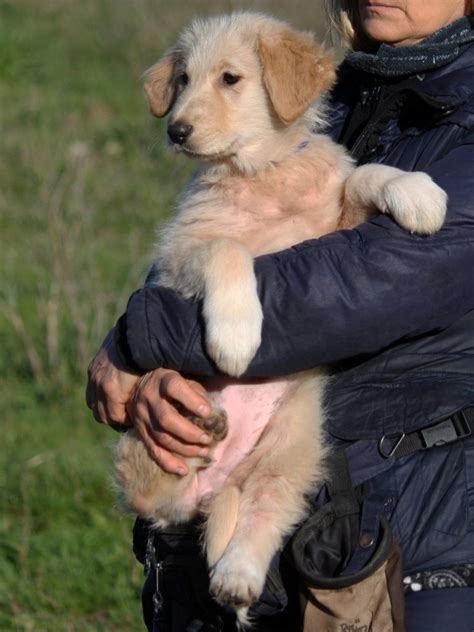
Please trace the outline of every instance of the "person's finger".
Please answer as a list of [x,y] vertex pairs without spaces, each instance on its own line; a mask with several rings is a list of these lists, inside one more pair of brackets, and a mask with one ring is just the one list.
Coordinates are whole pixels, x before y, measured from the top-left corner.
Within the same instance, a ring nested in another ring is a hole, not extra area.
[[204,386],[200,383],[193,380],[187,380],[187,383],[189,387],[195,390],[198,394],[202,396],[203,396],[208,402],[209,400],[208,394]]
[[206,458],[209,454],[209,448],[194,444],[188,444],[181,441],[169,433],[163,432],[159,432],[150,436],[156,441],[160,447],[184,457],[201,457]]
[[182,476],[186,475],[189,470],[187,464],[166,450],[157,445],[147,432],[147,426],[143,427],[137,427],[137,430],[152,460],[156,462],[164,471]]
[[128,420],[128,414],[126,408],[123,404],[118,403],[111,400],[107,400],[105,406],[105,412],[108,422],[112,424],[125,424]]
[[180,440],[189,444],[196,444],[209,445],[213,439],[209,435],[196,425],[179,413],[173,405],[163,400],[159,408],[152,405],[148,408],[153,431],[157,431],[162,430],[177,437]]
[[105,405],[104,405],[103,401],[99,400],[95,403],[93,410],[94,415],[95,419],[101,423],[108,424],[108,420],[109,421]]
[[211,406],[209,400],[204,393],[200,393],[194,388],[189,385],[187,381],[177,373],[173,372],[168,372],[161,378],[160,389],[161,394],[169,399],[172,399],[178,402],[188,411],[193,414],[204,417],[210,414],[211,410]]
[[88,408],[92,410],[94,406],[95,398],[94,389],[91,382],[89,381],[86,388],[86,404]]
[[101,400],[97,400],[92,407],[92,412],[96,421],[110,426],[130,425],[130,420],[127,412],[125,408],[119,405],[110,406],[110,402],[104,402]]
[[106,423],[102,418],[99,412],[97,405],[93,405],[93,407],[91,408],[94,419],[99,423]]
[[[177,437],[177,439],[189,444],[198,444],[207,445],[212,441],[211,437],[179,412],[172,403],[163,397],[161,386],[161,379],[158,383],[152,377],[146,376],[141,381],[134,398],[133,412],[132,417],[136,420],[142,420],[146,424],[150,419],[150,433],[162,430]],[[178,377],[180,381],[185,381],[177,374],[173,374]],[[163,390],[167,393],[167,385]],[[172,389],[175,395],[177,391]]]

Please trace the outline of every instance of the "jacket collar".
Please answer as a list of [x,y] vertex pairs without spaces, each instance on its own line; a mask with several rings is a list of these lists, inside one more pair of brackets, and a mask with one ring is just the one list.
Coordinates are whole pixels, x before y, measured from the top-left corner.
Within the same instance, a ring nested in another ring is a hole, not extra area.
[[474,89],[474,44],[472,44],[454,61],[448,65],[431,72],[418,76],[419,82],[412,88],[412,92],[420,98],[427,106],[441,111],[456,109],[468,101],[472,96]]
[[[416,76],[416,80],[408,87],[408,92],[415,96],[420,103],[433,111],[442,114],[448,110],[455,110],[471,98],[474,88],[474,44],[472,44],[455,60],[446,66]],[[401,81],[397,79],[384,80],[362,71],[352,69],[347,62],[343,62],[338,70],[339,80],[336,85],[333,97],[344,102],[349,107],[353,106],[358,99],[357,92],[353,85],[359,83],[360,95],[369,89],[388,83],[394,84],[407,82],[406,78]],[[353,79],[358,76],[359,81]]]

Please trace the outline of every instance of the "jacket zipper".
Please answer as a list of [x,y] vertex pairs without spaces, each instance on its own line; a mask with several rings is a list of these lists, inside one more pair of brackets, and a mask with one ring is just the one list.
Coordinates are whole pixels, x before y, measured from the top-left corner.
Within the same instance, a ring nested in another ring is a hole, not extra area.
[[[377,122],[368,124],[359,136],[354,143],[351,149],[351,154],[358,157],[358,151],[363,145],[366,141],[372,132]],[[376,108],[376,103],[380,100],[381,90],[381,86],[377,84],[371,91],[369,96],[368,103],[371,107],[373,113]]]

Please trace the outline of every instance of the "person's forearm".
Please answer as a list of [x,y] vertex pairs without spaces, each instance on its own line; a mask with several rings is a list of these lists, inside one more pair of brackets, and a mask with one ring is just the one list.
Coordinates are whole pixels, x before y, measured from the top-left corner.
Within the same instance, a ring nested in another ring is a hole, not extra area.
[[[287,374],[365,354],[373,354],[401,339],[445,328],[474,308],[474,213],[472,207],[472,141],[454,150],[430,169],[431,176],[448,192],[449,202],[447,223],[440,233],[429,239],[408,235],[388,218],[380,216],[354,230],[336,233],[300,245],[283,252],[257,258],[255,268],[264,317],[261,346],[245,375],[251,377]],[[173,291],[157,287],[145,287],[131,298],[127,311],[126,341],[134,362],[145,370],[163,366],[196,375],[212,375],[218,371],[205,352],[205,334],[199,302],[185,299]],[[459,165],[466,165],[462,174]]]
[[[376,239],[356,243],[358,231],[350,231],[312,242],[308,242],[282,254],[262,257],[256,261],[256,270],[264,315],[261,346],[245,375],[255,377],[291,373],[358,355],[374,353],[399,339],[446,327],[474,307],[474,276],[467,271],[474,267],[474,243],[460,241],[440,244],[436,239],[422,240],[406,236],[395,239]],[[148,286],[132,297],[127,312],[127,341],[135,363],[146,370],[162,366],[197,375],[211,375],[218,371],[205,352],[205,332],[200,316],[200,303],[184,299],[172,290]],[[383,232],[383,227],[367,226],[364,231]],[[347,276],[351,276],[357,281],[351,285]],[[439,248],[444,249],[446,256],[440,257]]]

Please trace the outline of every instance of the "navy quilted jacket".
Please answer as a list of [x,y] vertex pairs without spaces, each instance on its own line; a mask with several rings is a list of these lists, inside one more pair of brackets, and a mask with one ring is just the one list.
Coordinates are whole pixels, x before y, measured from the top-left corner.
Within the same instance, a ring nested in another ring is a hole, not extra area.
[[[387,216],[379,216],[353,230],[338,232],[256,260],[255,268],[264,315],[262,344],[247,373],[248,377],[286,374],[321,365],[334,365],[335,375],[328,397],[329,431],[333,436],[346,441],[371,440],[427,426],[474,402],[474,46],[470,46],[455,62],[417,78],[377,126],[368,125],[361,134],[370,150],[362,160],[379,162],[410,171],[426,171],[449,195],[447,223],[437,235],[427,238],[407,234]],[[474,441],[465,441],[404,458],[378,481],[377,494],[398,506],[393,519],[409,568],[440,567],[474,559]],[[199,302],[186,300],[173,291],[147,286],[133,295],[126,311],[126,340],[134,362],[144,370],[165,366],[192,374],[209,375],[217,371],[204,350],[204,335]],[[348,75],[343,68],[333,99],[331,133],[339,141],[347,118],[358,100],[369,98],[379,89],[377,82],[352,70]]]
[[[377,161],[407,170],[426,170],[449,195],[448,221],[435,237],[423,238],[407,234],[386,216],[380,216],[354,230],[338,232],[276,254],[260,257],[255,264],[264,315],[262,344],[247,373],[248,377],[284,374],[350,359],[352,366],[339,374],[333,424],[334,432],[349,439],[397,432],[401,425],[419,426],[474,401],[474,49],[473,45],[456,62],[429,74],[413,90],[418,96],[415,120],[409,120],[413,99],[407,100],[408,110],[388,122],[380,135]],[[199,303],[186,300],[173,291],[147,286],[132,296],[127,311],[127,336],[130,350],[137,365],[146,370],[165,365],[191,374],[210,375],[216,370],[204,349],[204,336]],[[336,92],[332,132],[337,140],[346,114],[357,96],[353,72],[347,86],[343,77]],[[357,412],[351,408],[357,402]]]

